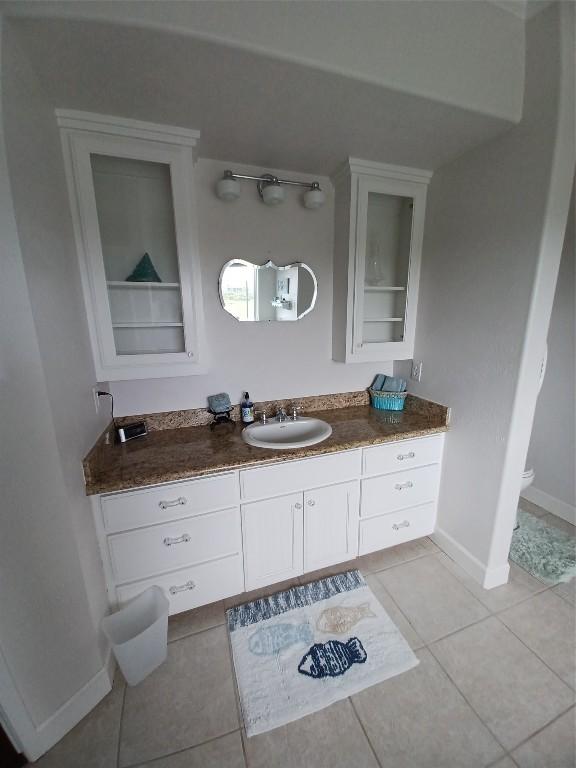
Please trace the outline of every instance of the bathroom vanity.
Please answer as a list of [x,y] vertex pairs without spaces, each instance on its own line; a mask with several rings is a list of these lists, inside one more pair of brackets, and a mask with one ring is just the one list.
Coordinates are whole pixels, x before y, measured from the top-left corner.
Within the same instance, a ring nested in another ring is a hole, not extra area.
[[[154,583],[166,590],[172,614],[265,586],[430,534],[434,531],[447,414],[397,416],[398,423],[388,423],[384,414],[364,406],[321,411],[322,418],[331,422],[333,435],[323,443],[291,452],[269,451],[244,445],[238,428],[231,434],[218,434],[203,426],[158,431],[131,446],[97,446],[85,463],[110,601],[116,607]],[[189,449],[189,477],[162,483],[169,464],[170,472],[185,474],[186,468],[175,460]],[[127,469],[146,473],[149,483]],[[218,444],[222,455],[216,458]]]

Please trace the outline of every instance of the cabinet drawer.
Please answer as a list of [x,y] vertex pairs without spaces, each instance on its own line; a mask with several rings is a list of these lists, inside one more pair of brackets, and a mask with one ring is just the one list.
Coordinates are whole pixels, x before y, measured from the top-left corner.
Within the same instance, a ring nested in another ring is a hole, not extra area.
[[238,503],[238,488],[237,477],[233,472],[215,477],[203,478],[197,480],[102,497],[101,502],[103,525],[106,532],[111,533],[154,524],[186,517],[203,512],[230,507]]
[[318,487],[357,478],[360,472],[360,450],[355,450],[335,454],[248,470],[240,471],[240,485],[243,499],[255,499],[276,496],[310,488]]
[[414,467],[440,462],[442,454],[443,434],[438,436],[401,441],[363,449],[363,462],[362,471],[364,475],[374,475],[400,471]]
[[368,519],[360,520],[359,554],[362,555],[431,534],[434,530],[436,513],[434,503],[431,503]]
[[176,569],[185,566],[241,552],[240,512],[238,508],[234,508],[210,513],[169,523],[117,534],[108,537],[108,546],[114,578],[116,583],[145,578],[154,574]]
[[361,517],[369,517],[436,500],[438,494],[440,471],[440,465],[432,465],[362,480]]
[[244,582],[241,554],[191,567],[116,588],[118,601],[120,605],[135,597],[151,585],[158,585],[163,589],[170,602],[170,614],[184,611],[244,592]]

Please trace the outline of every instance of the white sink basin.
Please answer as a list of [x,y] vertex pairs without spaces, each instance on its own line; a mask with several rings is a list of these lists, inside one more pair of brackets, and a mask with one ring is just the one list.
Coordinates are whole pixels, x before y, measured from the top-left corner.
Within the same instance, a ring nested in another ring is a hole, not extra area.
[[332,434],[332,427],[322,420],[311,417],[300,417],[296,421],[288,420],[283,422],[271,421],[265,424],[255,423],[248,426],[242,431],[242,439],[251,446],[275,449],[289,449],[310,446],[327,439]]

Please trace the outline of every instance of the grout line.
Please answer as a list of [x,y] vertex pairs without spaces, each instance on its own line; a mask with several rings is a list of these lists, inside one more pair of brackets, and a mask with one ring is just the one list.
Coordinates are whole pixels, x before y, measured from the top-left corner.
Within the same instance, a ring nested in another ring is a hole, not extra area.
[[480,722],[492,736],[496,742],[503,750],[504,754],[499,756],[499,760],[503,758],[508,752],[507,748],[503,744],[487,723],[484,720],[476,709],[471,703],[452,677],[442,664],[440,659],[434,653],[432,648],[428,648],[428,650],[441,669],[471,710],[476,716]]
[[515,751],[545,730],[569,712],[574,709],[576,705],[573,703],[567,708],[554,717],[554,718],[542,726],[537,730],[529,736],[520,742],[510,750],[509,749],[508,756],[510,757],[516,762],[513,757],[512,752]]
[[[121,709],[120,714],[120,718],[118,732],[118,741],[116,757],[116,768],[118,768],[120,764],[120,754],[123,722],[126,699],[127,687],[128,687],[126,682],[124,682],[124,688],[123,692]],[[117,667],[116,673],[121,674],[120,670]]]
[[[488,610],[490,615],[496,615],[532,598],[533,597],[554,587],[555,585],[548,585],[538,579],[520,566],[517,566],[532,578],[539,582],[543,587],[535,591],[532,591],[518,600],[503,608],[493,609],[484,603],[480,597],[478,597],[460,576],[452,571],[443,563],[441,558],[437,557],[440,564],[473,596],[482,606]],[[446,553],[440,551],[454,563],[456,567],[461,569],[461,566]],[[500,585],[503,587],[511,583],[509,579],[506,585]],[[464,575],[468,576],[464,570]],[[484,590],[489,592],[492,590]],[[481,588],[481,585],[477,585]],[[499,587],[494,588],[498,589]]]
[[184,639],[221,626],[225,626],[226,620],[224,619],[223,621],[216,624],[198,629],[192,630],[181,636],[173,638],[168,641],[168,645],[170,645]]
[[382,764],[379,759],[375,749],[369,737],[365,727],[357,711],[351,696],[347,698],[348,702],[349,701],[354,714],[363,732],[369,746],[373,754],[377,764],[379,768],[383,768]]
[[506,752],[505,755],[498,758],[487,766],[484,768],[497,768],[501,761],[505,760],[507,758],[513,763],[514,768],[518,768],[518,765],[509,752]]
[[[568,707],[550,721],[531,734],[525,739],[511,749],[507,749],[501,742],[490,726],[486,723],[482,717],[473,706],[439,659],[431,646],[446,638],[442,638],[426,647],[428,649],[452,683],[483,724],[503,748],[509,757],[512,751],[516,749],[541,731],[575,706],[574,702]],[[514,633],[512,633],[538,660],[542,662],[569,691],[573,692],[571,688],[536,654]],[[510,629],[496,616],[490,616],[483,619],[494,618],[503,626],[507,629]],[[445,637],[448,637],[459,632],[469,627],[465,627]],[[481,622],[475,622],[476,625]]]
[[[234,693],[235,704],[239,726],[241,730],[245,729],[245,725],[242,710],[237,677],[234,663],[234,659],[230,632],[227,628],[226,635],[227,633],[227,640],[229,660],[231,670]],[[244,741],[243,744],[243,753],[244,751]],[[245,756],[245,762],[246,760],[246,754]]]
[[143,761],[141,760],[136,763],[132,763],[122,768],[140,768],[140,766],[148,765],[153,766],[153,764],[161,760],[164,760],[169,757],[187,752],[197,748],[219,740],[240,731],[240,727],[214,737],[178,750],[171,752]]
[[245,741],[248,738],[245,731],[245,728],[241,728],[240,731],[241,742],[244,762],[245,768],[248,768],[249,764]]
[[191,637],[205,633],[222,627],[226,628],[226,620],[223,623],[208,627],[202,628],[185,635],[181,637],[175,638],[168,642],[168,646],[175,644],[183,640],[185,640]]
[[461,632],[477,625],[493,617],[491,614],[489,614],[479,619],[475,620],[456,629],[451,631],[446,634],[432,640],[426,641],[423,647],[427,648],[431,650],[431,646],[432,646],[453,636]]
[[[431,551],[426,551],[423,553],[408,558],[395,563],[390,564],[372,571],[362,571],[362,564],[360,563],[356,566],[362,573],[365,576],[374,575],[408,563],[428,557],[436,556],[444,551],[440,550],[438,551],[435,550]],[[370,553],[366,555],[359,556],[358,560],[364,557],[369,557],[375,553]],[[402,546],[401,544],[396,546]],[[385,551],[384,549],[379,551]],[[419,539],[414,540],[418,541]]]
[[[556,591],[556,587],[560,586],[562,584],[571,584],[572,582],[562,582],[558,584],[551,588],[555,595],[556,595],[566,602],[574,609],[576,609],[576,606],[571,597],[568,596],[559,591]],[[576,591],[576,584],[574,584],[574,588]]]
[[[416,648],[411,647],[407,640],[406,641],[413,652],[421,648],[426,647],[426,642],[420,635],[420,634],[416,629],[412,622],[404,612],[393,596],[383,583],[378,579],[377,574],[369,574],[369,576],[374,576],[378,581],[381,587],[388,596],[390,600],[395,607],[406,622],[411,628],[422,643]],[[377,595],[375,595],[376,599]]]
[[565,682],[555,670],[532,648],[511,628],[506,625],[499,616],[494,616],[509,632],[521,642],[521,644],[541,662],[549,671],[553,673],[556,678],[574,694],[575,688]]

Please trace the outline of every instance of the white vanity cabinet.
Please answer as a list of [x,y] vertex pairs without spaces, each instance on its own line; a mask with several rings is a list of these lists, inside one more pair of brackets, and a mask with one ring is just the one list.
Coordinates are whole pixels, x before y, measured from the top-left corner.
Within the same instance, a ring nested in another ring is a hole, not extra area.
[[444,435],[438,434],[417,438],[222,473],[202,478],[93,497],[94,512],[111,605],[120,605],[155,583],[165,590],[173,614],[247,591],[268,586],[315,570],[352,560],[361,555],[431,534],[435,526]]
[[251,590],[294,577],[313,570],[355,558],[358,548],[358,505],[359,485],[357,480],[241,505],[246,589]]
[[[251,590],[293,577],[314,569],[351,559],[357,555],[358,543],[358,508],[361,453],[359,449],[314,458],[288,462],[261,468],[240,471],[240,479],[243,540],[246,589]],[[251,501],[263,496],[271,496],[265,499]]]
[[202,302],[195,208],[192,150],[199,136],[197,131],[69,110],[57,110],[57,119],[61,132],[71,208],[92,348],[98,381],[175,376],[206,372],[202,367]]
[[303,537],[302,492],[241,505],[245,579],[246,589],[250,590],[297,576],[303,573],[303,552],[302,545]]
[[351,158],[334,178],[336,197],[333,308],[333,359],[345,363],[410,359],[413,353],[422,242],[427,187],[432,174],[422,170],[374,163]]
[[363,450],[363,476],[361,482],[361,494],[359,540],[359,555],[365,554],[431,534],[435,528],[444,438],[443,434],[375,446]]
[[304,493],[304,573],[355,558],[358,552],[358,520],[359,484],[356,480],[351,482],[313,489]]
[[93,497],[93,508],[110,602],[119,606],[154,583],[163,588],[170,602],[170,613],[188,610],[244,591],[244,574],[239,499],[238,472],[229,472],[205,478]]

